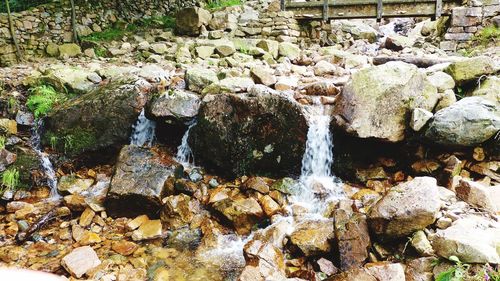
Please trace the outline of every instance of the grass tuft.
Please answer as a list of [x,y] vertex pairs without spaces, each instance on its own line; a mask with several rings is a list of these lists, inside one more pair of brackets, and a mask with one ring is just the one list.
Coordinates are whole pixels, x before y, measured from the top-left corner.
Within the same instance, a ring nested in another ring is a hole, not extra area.
[[26,103],[26,105],[34,114],[37,119],[45,116],[51,112],[54,106],[62,102],[66,99],[64,95],[56,91],[52,86],[44,85],[40,85],[29,90],[30,94]]
[[15,189],[19,184],[20,173],[19,172],[16,168],[11,168],[9,169],[8,169],[2,173],[2,191]]
[[244,1],[240,0],[209,0],[206,7],[209,9],[214,10],[232,6],[242,5]]

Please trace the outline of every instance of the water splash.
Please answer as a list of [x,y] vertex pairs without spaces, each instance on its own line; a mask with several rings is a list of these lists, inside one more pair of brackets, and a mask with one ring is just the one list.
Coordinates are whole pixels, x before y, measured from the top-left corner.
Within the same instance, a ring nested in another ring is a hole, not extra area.
[[181,143],[178,147],[177,155],[176,156],[176,160],[184,166],[189,166],[194,165],[194,157],[191,149],[188,142],[189,135],[190,131],[196,124],[196,120],[192,120],[191,122],[187,124],[188,128],[182,138]]
[[237,235],[233,234],[228,234],[226,235],[218,235],[217,238],[216,245],[208,250],[203,252],[199,254],[198,259],[205,262],[210,263],[218,267],[223,271],[228,272],[233,271],[237,271],[245,266],[245,261],[244,257],[243,252],[244,245],[252,239],[253,235],[243,238]]
[[148,119],[145,115],[145,110],[143,109],[140,114],[136,123],[133,127],[133,131],[130,140],[130,145],[142,146],[146,146],[151,147],[155,137],[156,122]]
[[40,160],[41,166],[44,173],[46,177],[47,183],[50,189],[50,198],[56,200],[61,198],[57,191],[57,177],[53,165],[50,160],[47,154],[42,151],[41,140],[41,133],[43,129],[43,122],[41,119],[36,121],[35,125],[32,130],[32,133],[30,141],[32,147]]
[[333,175],[331,169],[333,162],[333,138],[330,129],[331,116],[329,107],[320,104],[317,99],[314,104],[306,107],[305,112],[308,120],[309,128],[307,136],[306,149],[302,161],[302,165],[301,174],[297,188],[298,192],[291,200],[294,204],[298,204],[306,208],[311,215],[320,214],[327,208],[330,201],[343,197],[343,192],[340,184],[340,180]]

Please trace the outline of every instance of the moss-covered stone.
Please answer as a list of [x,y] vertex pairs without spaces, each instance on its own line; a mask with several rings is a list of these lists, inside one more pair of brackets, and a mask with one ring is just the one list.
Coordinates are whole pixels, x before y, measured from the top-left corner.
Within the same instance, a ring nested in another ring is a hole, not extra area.
[[482,76],[492,74],[499,70],[495,68],[494,60],[491,58],[482,56],[484,57],[479,57],[471,58],[461,61],[453,63],[444,70],[451,75],[458,84],[461,84],[477,79]]

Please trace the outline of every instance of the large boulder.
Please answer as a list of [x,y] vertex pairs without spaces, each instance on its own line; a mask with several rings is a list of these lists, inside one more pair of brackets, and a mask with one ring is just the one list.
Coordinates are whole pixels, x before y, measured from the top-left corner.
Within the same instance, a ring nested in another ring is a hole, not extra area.
[[467,97],[437,112],[434,116],[425,132],[425,137],[435,143],[443,145],[462,146],[473,146],[478,145],[488,140],[496,134],[500,129],[500,108],[497,103],[492,102],[481,97]]
[[[51,85],[60,92],[69,92],[77,94],[85,94],[98,87],[98,84],[101,79],[98,74],[91,70],[79,67],[69,67],[65,65],[54,65],[44,71],[42,76],[36,77],[31,77],[27,79],[32,81],[28,83],[34,86],[42,83]],[[95,77],[98,79],[93,79]]]
[[159,213],[161,209],[161,196],[166,180],[175,173],[172,168],[162,162],[161,156],[145,148],[130,145],[123,147],[119,155],[107,197],[106,201],[107,211],[111,216],[117,217],[121,216],[134,217],[139,215],[146,214],[151,217],[159,217]]
[[353,135],[362,138],[374,138],[391,142],[402,141],[405,137],[405,131],[409,122],[409,117],[413,109],[420,108],[430,111],[434,108],[439,98],[436,87],[431,84],[424,73],[420,72],[416,66],[402,62],[390,62],[383,65],[366,68],[354,73],[338,97],[334,111],[334,123]]
[[500,226],[498,222],[475,216],[469,216],[461,219],[454,222],[452,226],[443,230],[438,230],[432,238],[432,244],[434,249],[439,256],[446,258],[453,256],[458,257],[462,263],[483,263],[500,264]]
[[196,159],[226,175],[263,174],[278,174],[285,175],[299,172],[304,151],[308,126],[299,104],[287,96],[269,90],[263,86],[256,86],[250,89],[250,93],[237,95],[229,94],[207,95],[201,107],[197,125],[192,129],[189,141],[194,152]]
[[439,188],[435,179],[430,177],[418,177],[410,181],[400,184],[394,187],[373,206],[369,209],[368,218],[369,226],[374,234],[385,236],[389,238],[407,236],[418,230],[421,230],[434,222],[439,211],[442,205]]
[[484,75],[488,75],[493,74],[499,70],[495,63],[493,59],[489,57],[481,56],[483,57],[478,57],[470,58],[460,61],[453,63],[447,67],[444,71],[452,76],[456,83],[461,84],[475,80],[479,78]]
[[176,33],[181,35],[198,36],[200,33],[200,28],[209,24],[209,23],[212,18],[212,14],[208,11],[198,7],[191,7],[180,10],[177,14],[176,17],[176,25],[175,29]]
[[84,152],[95,151],[126,143],[131,133],[133,125],[150,96],[148,92],[152,85],[144,80],[133,77],[129,77],[115,80],[89,93],[68,101],[57,107],[46,117],[46,130],[43,140],[44,144],[53,146],[60,151],[72,156],[80,155]]
[[477,89],[473,91],[471,95],[474,96],[480,96],[494,102],[500,103],[500,77],[496,76],[490,76],[485,80],[481,82]]
[[151,102],[148,106],[148,115],[152,116],[156,119],[165,120],[185,122],[195,117],[198,113],[201,104],[201,100],[198,95],[185,90],[175,89],[171,91],[166,92]]
[[298,223],[290,236],[290,243],[296,247],[306,256],[311,256],[324,254],[328,254],[332,249],[335,236],[333,219],[326,219],[316,220],[310,219],[312,220],[306,220]]
[[253,198],[238,197],[236,198],[227,198],[217,202],[213,204],[213,208],[220,213],[222,217],[235,227],[236,232],[240,235],[246,235],[250,234],[252,227],[257,223],[264,217],[264,213],[262,209],[257,200]]

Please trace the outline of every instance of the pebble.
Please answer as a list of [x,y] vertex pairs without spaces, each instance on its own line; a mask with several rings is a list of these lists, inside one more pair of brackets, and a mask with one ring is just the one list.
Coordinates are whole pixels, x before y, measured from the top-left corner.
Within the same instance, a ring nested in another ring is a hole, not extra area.
[[91,247],[87,246],[83,246],[75,249],[67,255],[62,259],[62,264],[65,269],[73,276],[77,278],[81,278],[84,274],[100,265],[101,263],[95,251]]

